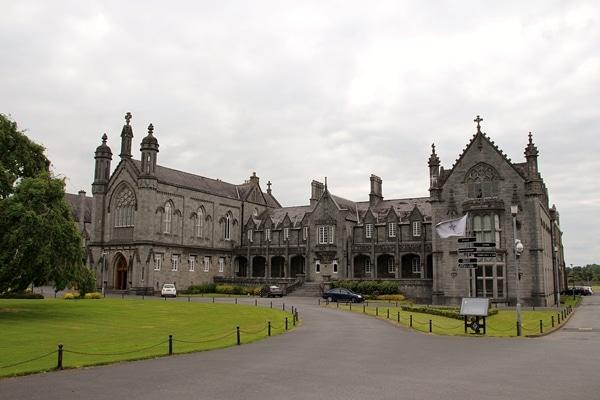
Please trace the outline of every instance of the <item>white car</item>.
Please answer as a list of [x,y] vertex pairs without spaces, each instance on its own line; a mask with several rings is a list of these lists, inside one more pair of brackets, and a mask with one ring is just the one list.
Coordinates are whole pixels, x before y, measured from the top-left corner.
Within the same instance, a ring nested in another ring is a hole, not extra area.
[[164,284],[161,290],[161,297],[172,296],[172,297],[176,297],[177,296],[177,292],[176,288],[174,284]]

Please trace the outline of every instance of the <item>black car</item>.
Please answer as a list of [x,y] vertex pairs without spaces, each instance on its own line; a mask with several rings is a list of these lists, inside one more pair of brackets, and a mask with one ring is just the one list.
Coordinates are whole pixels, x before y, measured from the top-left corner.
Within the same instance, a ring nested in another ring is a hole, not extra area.
[[336,302],[348,302],[359,303],[365,300],[363,296],[345,288],[333,288],[323,293],[322,297],[329,302],[335,301]]
[[567,288],[561,292],[561,295],[575,295],[584,296],[592,294],[587,290],[588,289],[577,287],[573,288]]
[[283,290],[281,287],[274,285],[266,285],[261,288],[260,295],[260,297],[283,297]]

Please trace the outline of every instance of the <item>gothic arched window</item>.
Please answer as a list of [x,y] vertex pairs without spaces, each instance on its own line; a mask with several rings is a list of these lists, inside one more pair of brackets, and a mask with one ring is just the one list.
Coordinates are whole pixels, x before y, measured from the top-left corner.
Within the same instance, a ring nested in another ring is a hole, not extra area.
[[495,168],[485,163],[479,163],[468,171],[466,178],[468,189],[468,198],[482,198],[497,197],[499,189],[498,190],[499,175]]
[[115,227],[129,227],[134,226],[134,213],[136,201],[135,200],[135,196],[131,188],[127,187],[123,187],[116,198],[115,207]]
[[164,209],[165,210],[164,217],[164,230],[163,228],[164,233],[171,233],[172,229],[172,217],[173,213],[172,206],[170,202],[167,202]]
[[197,237],[203,237],[204,235],[204,223],[205,219],[204,210],[201,206],[197,211],[196,214],[195,229],[195,233]]

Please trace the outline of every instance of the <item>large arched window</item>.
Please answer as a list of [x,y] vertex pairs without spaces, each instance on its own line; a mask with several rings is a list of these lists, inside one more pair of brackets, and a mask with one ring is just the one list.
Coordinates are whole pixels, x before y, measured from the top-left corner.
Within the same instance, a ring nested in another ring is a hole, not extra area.
[[134,226],[135,196],[133,192],[130,187],[124,186],[121,190],[116,198],[115,207],[115,227],[129,227]]
[[498,173],[495,168],[485,163],[479,163],[471,168],[467,174],[466,179],[468,190],[468,198],[482,198],[497,197],[499,191],[498,187],[499,177]]
[[166,233],[171,233],[172,231],[172,220],[173,210],[172,206],[170,202],[166,202],[164,210],[165,210],[164,217],[164,221],[163,219],[164,225],[163,232]]
[[204,210],[202,207],[198,208],[198,209],[196,213],[195,230],[195,235],[198,237],[203,237],[204,235],[204,220],[205,222]]
[[228,212],[224,220],[224,239],[226,240],[230,240],[231,238],[231,230],[232,218],[231,213]]

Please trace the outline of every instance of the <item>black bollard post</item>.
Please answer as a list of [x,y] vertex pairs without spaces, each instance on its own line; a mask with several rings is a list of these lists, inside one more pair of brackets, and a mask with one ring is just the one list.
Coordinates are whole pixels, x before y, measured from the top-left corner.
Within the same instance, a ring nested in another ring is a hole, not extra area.
[[397,320],[399,324],[401,320],[400,313],[399,311],[397,314]]
[[540,333],[543,333],[543,322],[540,318],[539,323],[540,329]]
[[237,331],[237,345],[239,346],[241,344],[240,333],[240,327],[238,326],[236,327]]
[[413,317],[411,313],[410,318],[410,326],[412,329],[413,325]]
[[388,307],[387,312],[387,318],[388,320],[390,316],[390,312]]
[[288,328],[288,317],[286,317],[285,320],[285,329],[287,332]]
[[554,316],[551,316],[551,326],[553,329],[555,325],[554,320]]
[[378,316],[378,308],[377,306],[375,312],[376,310],[376,316]]
[[268,321],[268,335],[270,338],[271,334],[271,323],[272,322]]
[[173,353],[173,339],[172,341],[173,335],[169,335],[169,355],[172,355]]
[[59,344],[58,347],[58,362],[57,369],[62,370],[63,368],[63,344]]
[[430,318],[429,323],[429,331],[431,334],[432,330],[432,321]]

